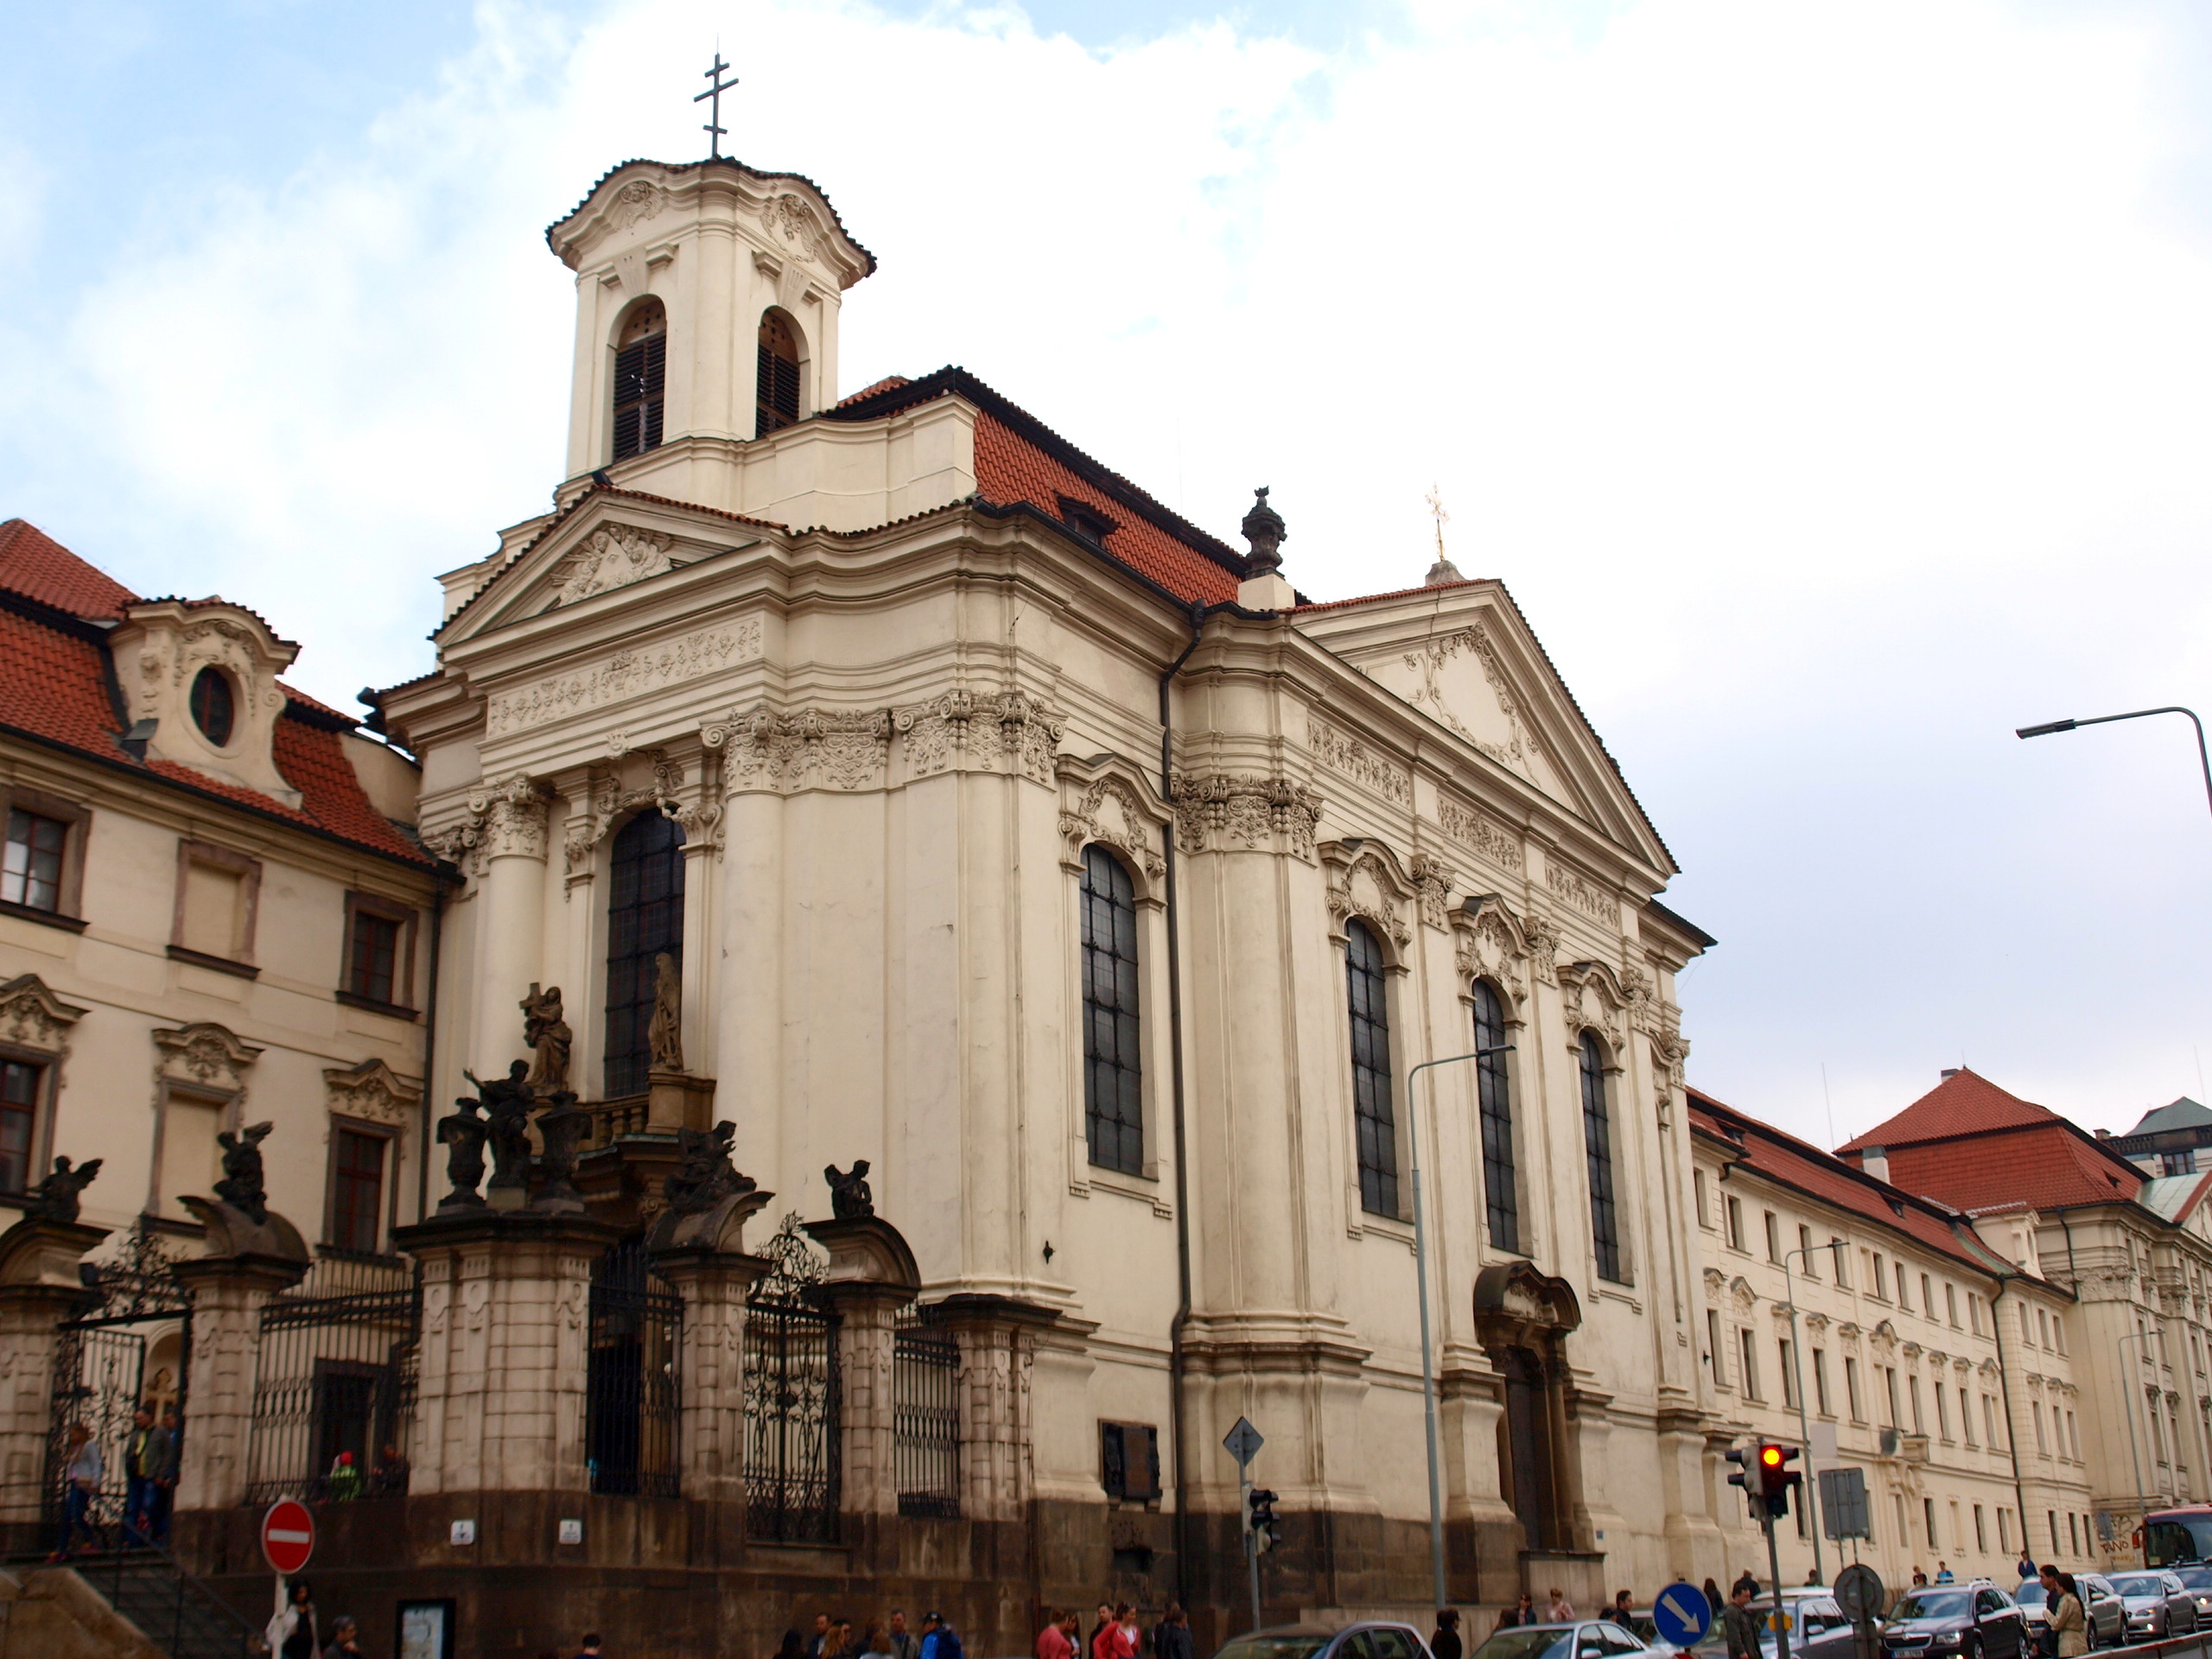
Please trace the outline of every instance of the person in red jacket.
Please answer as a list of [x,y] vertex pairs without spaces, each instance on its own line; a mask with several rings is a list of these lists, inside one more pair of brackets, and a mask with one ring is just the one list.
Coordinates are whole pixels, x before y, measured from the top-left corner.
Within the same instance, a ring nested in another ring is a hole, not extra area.
[[1053,1609],[1035,1644],[1035,1659],[1075,1659],[1076,1649],[1071,1632],[1075,1622],[1075,1616],[1061,1609]]

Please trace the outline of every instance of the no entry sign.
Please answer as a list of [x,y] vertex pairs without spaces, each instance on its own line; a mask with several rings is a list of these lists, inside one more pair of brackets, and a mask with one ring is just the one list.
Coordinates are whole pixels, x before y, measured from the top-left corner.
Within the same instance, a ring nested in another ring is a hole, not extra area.
[[272,1505],[265,1514],[261,1529],[261,1542],[266,1560],[276,1573],[290,1577],[304,1568],[312,1554],[315,1541],[314,1520],[307,1507],[294,1500],[282,1500]]

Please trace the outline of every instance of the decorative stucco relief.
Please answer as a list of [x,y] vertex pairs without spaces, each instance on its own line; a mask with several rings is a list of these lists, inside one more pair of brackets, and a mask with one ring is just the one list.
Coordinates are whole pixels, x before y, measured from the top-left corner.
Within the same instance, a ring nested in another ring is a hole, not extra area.
[[670,553],[674,539],[666,535],[630,525],[610,524],[601,526],[555,568],[551,579],[555,590],[548,608],[570,603],[670,570],[674,564]]
[[[683,828],[686,849],[721,850],[721,826],[725,809],[702,772],[696,781],[687,777],[686,768],[658,746],[637,751],[651,765],[650,782],[626,789],[618,777],[594,773],[570,799],[563,840],[567,885],[571,888],[593,876],[595,849],[623,821],[640,808],[652,807]],[[618,755],[628,753],[626,739],[609,739]]]
[[404,1129],[421,1102],[421,1086],[397,1075],[380,1058],[372,1058],[350,1068],[329,1068],[323,1071],[328,1109],[334,1113]]
[[1456,879],[1453,872],[1432,854],[1415,852],[1410,861],[1410,874],[1418,893],[1418,906],[1423,925],[1441,931],[1449,927],[1448,907],[1449,892]]
[[1592,879],[1563,861],[1557,854],[1546,853],[1546,885],[1554,895],[1580,912],[1617,931],[1621,918],[1618,900]]
[[64,1058],[67,1054],[70,1029],[89,1010],[61,1001],[36,973],[25,973],[0,985],[0,1037],[15,1045]]
[[156,1084],[177,1084],[222,1092],[243,1101],[248,1070],[264,1050],[244,1041],[223,1026],[211,1022],[198,1022],[177,1028],[156,1028],[151,1034],[158,1052],[155,1070]]
[[772,197],[764,203],[760,215],[763,226],[773,237],[779,237],[795,251],[810,257],[818,255],[823,230],[812,208],[795,194],[785,193]]
[[1328,880],[1326,902],[1338,935],[1341,938],[1347,922],[1355,916],[1403,946],[1412,939],[1412,928],[1404,917],[1409,901],[1418,900],[1418,888],[1398,868],[1394,858],[1373,842],[1355,839],[1329,842],[1319,850]]
[[[1529,753],[1518,701],[1501,667],[1495,647],[1482,623],[1430,639],[1419,650],[1404,654],[1405,665],[1421,676],[1421,683],[1409,700],[1495,760],[1526,773]],[[1503,746],[1477,737],[1448,707],[1440,683],[1441,671],[1455,656],[1471,654],[1479,662],[1507,724],[1510,740]]]
[[1063,760],[1058,768],[1064,794],[1058,827],[1066,840],[1066,861],[1071,870],[1079,869],[1084,846],[1096,842],[1115,849],[1150,879],[1158,880],[1165,874],[1162,830],[1165,816],[1154,810],[1131,781],[1111,773],[1089,778],[1081,764]]
[[1323,798],[1310,786],[1285,778],[1216,772],[1174,774],[1171,785],[1179,849],[1192,855],[1240,847],[1249,849],[1268,849],[1313,861],[1315,856],[1315,834]]
[[1546,983],[1556,982],[1557,957],[1562,943],[1562,931],[1556,922],[1542,912],[1532,908],[1522,921],[1527,940],[1532,973],[1538,981]]
[[636,179],[625,185],[607,211],[608,222],[617,231],[627,231],[637,224],[657,217],[667,206],[668,193],[660,186],[648,180]]
[[1510,873],[1519,874],[1525,869],[1525,854],[1518,836],[1485,813],[1445,796],[1439,799],[1439,825],[1448,837]]
[[709,749],[721,752],[725,789],[730,793],[760,791],[783,792],[822,787],[853,791],[882,787],[886,780],[893,717],[887,711],[804,709],[785,713],[759,707],[727,720],[702,726],[702,739]]
[[[259,709],[263,676],[257,672],[261,661],[261,642],[252,631],[235,622],[218,618],[189,624],[176,634],[176,649],[169,676],[172,686],[180,686],[202,666],[217,665],[229,669],[249,711]],[[140,656],[141,671],[149,682],[158,677],[163,659],[158,652],[149,652]]]
[[525,773],[518,772],[499,783],[478,786],[467,796],[465,817],[459,822],[424,833],[423,842],[433,853],[473,874],[479,874],[490,859],[512,855],[543,860],[547,856],[549,798],[543,786]]
[[1579,1041],[1580,1033],[1585,1028],[1595,1028],[1610,1039],[1617,1052],[1627,1039],[1629,1000],[1613,972],[1603,963],[1586,961],[1558,968],[1557,979],[1560,988],[1563,1011],[1571,1045]]
[[1503,988],[1516,1005],[1526,1001],[1528,992],[1527,971],[1529,954],[1527,931],[1503,900],[1492,893],[1471,899],[1450,917],[1455,937],[1455,966],[1463,978],[1485,977]]
[[908,778],[922,778],[948,770],[1002,772],[1051,785],[1058,745],[1065,733],[1065,719],[1028,694],[1018,691],[984,694],[957,690],[893,712],[891,725],[899,738]]
[[486,736],[498,738],[645,693],[696,680],[762,655],[762,624],[756,616],[693,632],[658,645],[624,649],[601,664],[568,674],[549,677],[524,687],[492,697],[486,714]]
[[1396,806],[1409,807],[1413,799],[1410,771],[1324,721],[1308,716],[1307,743],[1320,763]]

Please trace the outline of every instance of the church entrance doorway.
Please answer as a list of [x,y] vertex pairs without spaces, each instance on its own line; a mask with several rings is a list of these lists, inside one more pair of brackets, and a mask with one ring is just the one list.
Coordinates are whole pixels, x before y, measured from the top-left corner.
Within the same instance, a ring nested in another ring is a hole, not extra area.
[[745,1343],[747,1526],[753,1539],[779,1542],[836,1543],[840,1500],[841,1387],[837,1357],[838,1320],[822,1297],[823,1265],[801,1231],[796,1214],[788,1217],[763,1251],[772,1265],[749,1298]]
[[595,1268],[590,1291],[587,1409],[587,1450],[591,1491],[600,1494],[672,1497],[679,1495],[677,1368],[683,1312],[680,1294],[651,1270],[641,1233],[622,1240],[604,1254]]

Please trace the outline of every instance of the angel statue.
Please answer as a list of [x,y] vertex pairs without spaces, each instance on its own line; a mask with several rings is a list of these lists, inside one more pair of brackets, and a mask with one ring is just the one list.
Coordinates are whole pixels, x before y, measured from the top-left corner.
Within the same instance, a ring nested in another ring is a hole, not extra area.
[[73,1224],[79,1218],[82,1191],[97,1177],[105,1160],[96,1158],[73,1167],[70,1158],[65,1155],[54,1158],[53,1171],[41,1179],[33,1190],[31,1204],[26,1207],[30,1218]]
[[824,1177],[832,1192],[833,1217],[840,1222],[872,1218],[875,1213],[870,1188],[865,1178],[871,1166],[867,1160],[855,1160],[849,1173],[842,1173],[835,1164],[825,1166]]
[[239,1135],[223,1130],[216,1138],[224,1150],[222,1163],[224,1179],[214,1184],[216,1197],[248,1216],[258,1226],[268,1223],[264,1168],[259,1144],[271,1133],[273,1123],[266,1122],[245,1128]]

